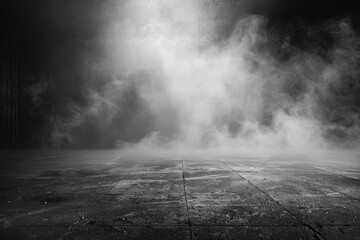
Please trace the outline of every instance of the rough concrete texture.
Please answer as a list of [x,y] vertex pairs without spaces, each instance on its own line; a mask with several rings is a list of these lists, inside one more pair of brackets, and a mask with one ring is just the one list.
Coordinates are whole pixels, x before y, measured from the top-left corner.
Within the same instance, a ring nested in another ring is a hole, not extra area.
[[352,151],[334,151],[307,153],[295,153],[267,152],[269,153],[218,151],[117,151],[113,150],[89,151],[51,151],[6,151],[1,153],[0,186],[0,239],[195,239],[360,239],[360,153]]

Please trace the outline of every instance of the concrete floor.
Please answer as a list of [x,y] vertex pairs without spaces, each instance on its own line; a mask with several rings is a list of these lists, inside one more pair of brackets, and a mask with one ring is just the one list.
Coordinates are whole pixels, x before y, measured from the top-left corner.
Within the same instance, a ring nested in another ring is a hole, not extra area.
[[90,151],[7,151],[1,152],[0,184],[0,239],[262,239],[360,239],[360,153],[352,151],[336,151],[304,153],[285,153],[277,152],[259,153],[255,151],[239,152],[224,151],[220,152],[196,151],[149,151],[123,152],[112,150]]

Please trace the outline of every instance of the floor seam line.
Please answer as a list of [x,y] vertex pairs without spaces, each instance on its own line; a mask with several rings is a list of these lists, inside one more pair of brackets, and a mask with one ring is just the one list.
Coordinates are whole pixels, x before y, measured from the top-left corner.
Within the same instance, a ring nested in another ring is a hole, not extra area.
[[[325,188],[338,193],[349,198],[358,202],[360,202],[360,199],[356,197],[354,197],[345,193],[332,189],[334,188],[325,187]],[[353,180],[355,179],[344,176],[343,175],[334,173],[330,171],[325,170],[312,166],[312,167],[321,171],[327,172],[333,174],[331,175],[340,176],[343,178],[349,179],[353,179]],[[359,209],[360,209],[360,207],[354,206]],[[305,180],[308,184],[309,182]],[[357,178],[356,180],[358,180]]]
[[132,173],[137,165],[135,165],[131,170],[121,177],[120,178],[106,193],[102,194],[98,200],[81,216],[80,215],[80,219],[77,221],[71,226],[69,228],[59,239],[60,240],[62,240],[67,233],[71,231],[73,227],[77,226],[82,220],[83,219],[89,214],[91,210],[93,210],[102,199],[109,194],[110,191],[114,189],[117,184],[127,176]]
[[319,239],[318,235],[319,236],[323,239],[325,239],[320,232],[315,229],[309,224],[308,224],[300,219],[293,213],[277,201],[273,198],[267,193],[251,182],[241,175],[230,166],[227,164],[217,159],[215,159],[219,162],[223,164],[229,168],[234,172],[241,178],[257,189],[268,197],[282,208],[291,215],[297,220],[304,226],[308,228],[313,232],[314,236],[315,239]]
[[331,170],[322,169],[321,166],[311,166],[311,167],[319,170],[322,171],[330,173],[334,175],[341,176],[343,178],[349,179],[357,181],[360,181],[360,179],[346,176],[345,175],[330,171]]
[[190,232],[190,239],[192,240],[192,231],[190,218],[189,209],[188,201],[187,196],[185,181],[184,169],[184,165],[182,160],[181,159],[182,169],[182,174],[183,184],[184,194],[186,206],[188,222],[188,224]]
[[[260,227],[296,227],[303,226],[305,225],[299,224],[279,224],[275,225],[269,224],[197,224],[195,223],[191,225],[194,226],[201,226],[212,227],[216,226],[221,227]],[[190,226],[187,224],[94,224],[90,226],[113,226],[136,227],[147,226],[158,227],[185,227]],[[42,228],[55,227],[69,227],[74,225],[72,224],[53,224],[49,225],[35,224],[28,224],[30,225],[25,224],[21,225],[22,224],[15,224],[11,226],[14,227],[38,227]],[[322,226],[327,227],[360,227],[360,224],[322,224]]]
[[[358,202],[360,202],[360,199],[357,198],[339,191],[333,189],[328,187],[324,187],[324,188],[340,194],[350,199],[354,200]],[[350,179],[354,179],[352,178],[351,178],[326,170],[320,168],[315,166],[310,165],[310,167],[315,169],[318,170],[329,173],[335,176],[339,176],[343,178]],[[321,224],[324,226],[347,226],[350,224],[344,224],[340,225],[336,224]],[[316,183],[312,183],[307,180],[300,179],[303,181],[309,184],[314,184],[319,185],[315,182]],[[356,206],[354,206],[355,208],[360,209],[360,207]],[[264,164],[267,166],[270,166],[266,164]],[[358,226],[356,225],[351,225],[354,226]],[[354,180],[358,180],[360,179],[356,179]]]

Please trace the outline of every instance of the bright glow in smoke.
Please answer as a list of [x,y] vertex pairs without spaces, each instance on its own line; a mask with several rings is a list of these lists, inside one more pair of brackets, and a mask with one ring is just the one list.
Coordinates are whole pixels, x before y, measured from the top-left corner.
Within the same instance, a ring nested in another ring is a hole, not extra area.
[[[271,59],[254,52],[253,47],[258,41],[262,41],[262,30],[263,18],[255,16],[244,17],[238,22],[230,36],[216,43],[209,36],[217,34],[219,20],[211,16],[212,12],[204,8],[200,1],[181,0],[165,1],[156,1],[128,1],[122,8],[122,14],[126,13],[125,19],[111,26],[108,32],[111,61],[119,72],[129,75],[138,72],[143,72],[146,78],[136,83],[140,98],[147,106],[153,114],[154,118],[148,120],[158,122],[158,129],[143,139],[142,144],[162,144],[191,147],[246,146],[278,146],[303,147],[311,145],[325,145],[321,134],[321,127],[316,120],[312,119],[310,114],[303,116],[298,115],[297,110],[302,111],[298,103],[289,102],[276,88],[280,81],[275,64]],[[266,110],[272,111],[273,123],[265,127],[260,123]],[[169,125],[168,121],[174,121],[170,123],[172,130],[170,135],[166,129],[162,129],[162,124]],[[270,91],[277,99],[268,99],[264,91]],[[268,101],[280,101],[278,106],[270,106]],[[172,109],[171,113],[176,115],[176,121],[168,115],[168,109]],[[286,108],[295,110],[286,113],[280,105],[287,105]],[[272,87],[265,85],[271,81]]]
[[[89,68],[89,76],[95,68],[112,74],[113,79],[102,82],[95,77],[86,87],[89,94],[87,106],[80,107],[70,103],[69,117],[55,123],[55,136],[64,136],[64,128],[69,135],[86,122],[90,122],[107,135],[114,135],[118,138],[117,144],[122,147],[137,140],[136,147],[229,147],[233,148],[264,147],[313,148],[352,144],[358,145],[360,137],[360,112],[355,102],[360,84],[356,69],[360,61],[360,41],[346,20],[330,22],[314,29],[309,29],[304,39],[312,45],[319,36],[311,34],[320,30],[331,36],[333,40],[331,49],[325,51],[327,59],[317,53],[294,47],[286,39],[286,33],[279,49],[288,55],[283,61],[271,51],[274,45],[266,28],[266,18],[259,16],[240,14],[241,10],[233,11],[232,6],[224,4],[229,1],[220,1],[216,5],[212,1],[190,0],[130,0],[118,2],[116,7],[112,6],[111,23],[101,36],[106,58],[102,65]],[[118,125],[127,127],[119,132]]]

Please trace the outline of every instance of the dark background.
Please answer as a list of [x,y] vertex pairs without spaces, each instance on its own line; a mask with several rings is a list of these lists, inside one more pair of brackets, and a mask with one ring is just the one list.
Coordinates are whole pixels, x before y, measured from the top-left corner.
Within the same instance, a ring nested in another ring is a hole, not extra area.
[[[101,29],[110,22],[108,17],[111,12],[111,7],[117,0],[44,0],[19,1],[2,1],[1,40],[1,131],[0,147],[5,148],[29,148],[50,147],[46,142],[46,136],[50,130],[48,123],[48,117],[55,113],[67,115],[65,106],[69,100],[81,106],[87,104],[87,100],[82,91],[87,77],[83,65],[84,59],[91,65],[100,64],[103,58],[101,46],[98,40]],[[359,32],[360,14],[358,1],[343,0],[334,2],[322,0],[275,0],[269,1],[263,0],[249,1],[245,4],[247,13],[267,16],[269,20],[266,27],[273,35],[274,39],[280,43],[285,36],[289,38],[292,45],[304,48],[308,47],[305,38],[307,28],[312,26],[316,27],[329,20],[346,18],[350,21],[355,31]],[[115,133],[104,137],[92,122],[87,122],[76,130],[78,148],[112,147],[118,135],[122,135],[124,140],[134,140],[143,137],[143,133],[130,134],[126,132],[126,127],[130,126],[131,119],[118,118],[114,124],[119,130]],[[35,106],[28,88],[42,79],[53,84],[41,96],[44,101],[39,103],[41,107]],[[131,127],[142,128],[142,132],[147,132],[144,122],[140,121]],[[97,78],[110,78],[109,74],[105,72],[97,72]],[[318,47],[329,44],[325,36],[323,41],[317,42]],[[65,138],[63,144],[58,147],[66,147],[67,143]],[[237,1],[231,0],[236,5]]]

